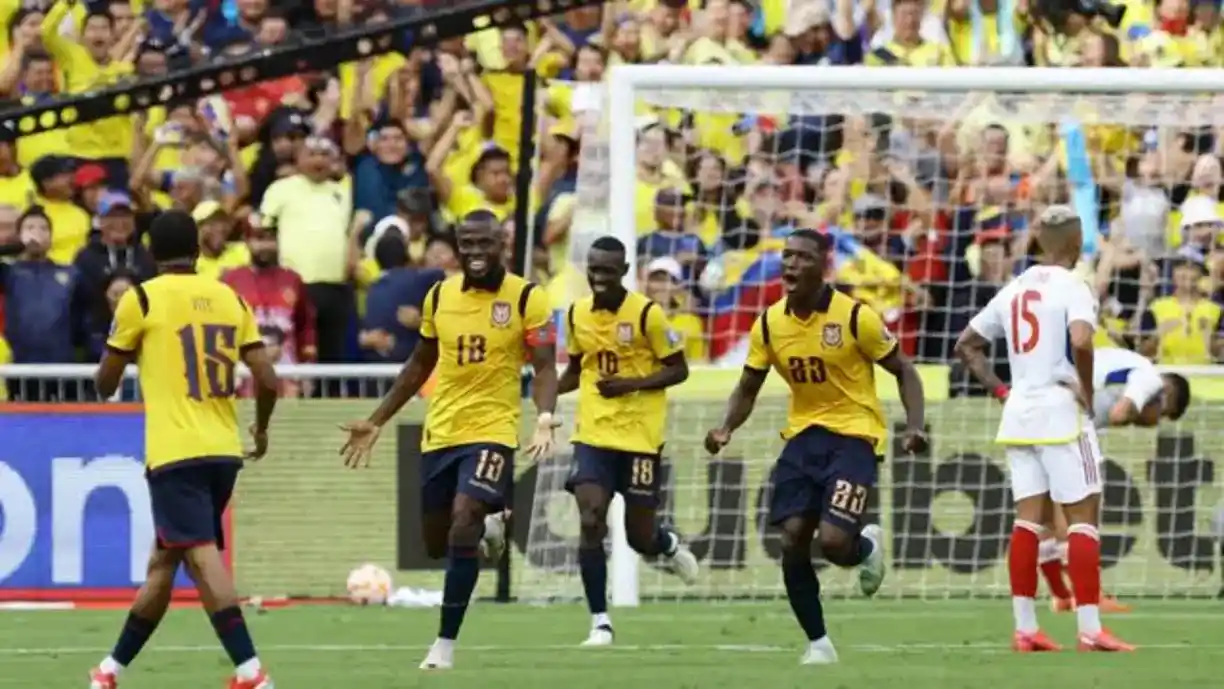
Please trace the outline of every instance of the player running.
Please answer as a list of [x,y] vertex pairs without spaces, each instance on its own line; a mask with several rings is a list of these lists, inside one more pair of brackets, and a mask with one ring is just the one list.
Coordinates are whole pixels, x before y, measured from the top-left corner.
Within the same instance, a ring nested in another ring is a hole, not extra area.
[[[1155,427],[1162,417],[1177,421],[1185,412],[1190,400],[1189,385],[1185,378],[1175,373],[1160,373],[1150,360],[1130,350],[1110,347],[1095,349],[1093,415],[1096,427],[1101,429],[1126,426]],[[1064,579],[1066,552],[1066,520],[1060,510],[1053,510],[1053,521],[1046,524],[1046,538],[1040,543],[1039,566],[1052,595],[1051,607],[1054,612],[1067,612],[1075,609],[1074,598]],[[1127,612],[1131,609],[1110,596],[1102,596],[1099,606],[1102,613]]]
[[886,420],[876,393],[874,370],[877,363],[896,377],[907,418],[903,447],[910,452],[923,451],[927,442],[924,433],[924,395],[921,380],[876,312],[823,282],[830,244],[824,235],[811,230],[797,230],[788,237],[783,252],[783,282],[788,295],[768,308],[752,327],[748,357],[721,426],[708,432],[704,446],[714,455],[730,442],[732,433],[747,421],[771,366],[789,384],[790,400],[784,447],[771,475],[770,522],[781,529],[783,578],[790,605],[810,643],[801,664],[836,663],[838,655],[826,632],[819,582],[810,560],[814,534],[826,560],[843,567],[860,567],[860,588],[868,597],[878,591],[885,574],[882,531],[878,525],[862,526],[870,489],[875,485],[887,433]]
[[417,393],[436,368],[436,386],[429,402],[421,450],[423,536],[428,554],[434,558],[448,557],[438,636],[420,667],[424,669],[452,669],[455,643],[479,575],[478,553],[482,549],[495,560],[505,547],[504,509],[521,425],[521,363],[529,357],[535,373],[532,394],[538,413],[533,441],[526,451],[533,460],[545,457],[552,452],[556,394],[555,337],[550,306],[543,290],[504,269],[505,233],[498,219],[489,211],[476,211],[465,217],[455,232],[462,272],[435,285],[425,296],[419,342],[383,401],[368,419],[341,425],[349,436],[341,451],[349,468],[365,465],[384,425]]
[[572,472],[566,487],[576,497],[581,523],[578,557],[583,585],[593,625],[584,646],[612,645],[614,633],[607,611],[607,560],[604,548],[609,500],[619,492],[625,501],[624,527],[630,547],[643,556],[658,557],[687,584],[694,583],[698,570],[697,560],[673,530],[661,526],[655,517],[659,499],[660,460],[667,408],[666,388],[682,383],[689,374],[679,337],[671,330],[662,308],[642,294],[626,290],[621,283],[628,270],[625,245],[607,235],[596,240],[589,251],[587,274],[592,296],[575,301],[568,312],[568,366],[559,381],[559,395],[579,389]]
[[[1099,447],[1089,411],[1094,388],[1093,334],[1097,320],[1097,303],[1086,283],[1072,272],[1081,254],[1082,235],[1080,219],[1071,208],[1053,205],[1043,213],[1034,232],[1042,252],[1042,264],[1031,267],[1004,288],[971,321],[956,343],[956,351],[974,376],[1005,402],[996,441],[1006,447],[1016,511],[1009,556],[1015,630],[1012,647],[1019,652],[1052,651],[1060,648],[1039,629],[1035,609],[1040,547],[1050,499],[1062,509],[1068,519],[1068,567],[1077,608],[1079,649],[1095,651],[1129,651],[1134,649],[1101,627],[1098,604],[1100,597],[1100,549],[1098,525],[1101,485]],[[991,342],[1005,337],[1013,384],[1010,391],[992,372],[983,352]]]
[[196,584],[203,605],[224,648],[236,668],[230,689],[273,689],[273,683],[261,665],[241,611],[234,585],[220,555],[225,546],[221,521],[243,463],[235,393],[235,367],[240,360],[247,365],[256,384],[256,420],[251,430],[255,449],[244,456],[255,460],[267,453],[267,430],[277,398],[278,382],[252,312],[232,288],[215,279],[196,275],[194,265],[199,254],[198,227],[188,214],[172,210],[157,217],[149,231],[149,246],[160,276],[127,290],[118,302],[107,347],[94,379],[101,397],[109,398],[119,389],[126,365],[136,361],[145,407],[145,457],[156,538],[146,577],[111,654],[90,672],[90,689],[115,689],[121,671],[133,661],[154,632],[169,606],[176,572],[182,563]]

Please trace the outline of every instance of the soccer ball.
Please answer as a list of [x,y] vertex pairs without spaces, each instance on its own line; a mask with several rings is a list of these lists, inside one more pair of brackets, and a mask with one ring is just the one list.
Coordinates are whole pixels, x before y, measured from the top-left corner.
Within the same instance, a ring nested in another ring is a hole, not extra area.
[[361,605],[386,605],[393,589],[393,581],[391,575],[386,569],[374,564],[365,564],[356,568],[349,574],[346,586],[349,598],[353,603]]

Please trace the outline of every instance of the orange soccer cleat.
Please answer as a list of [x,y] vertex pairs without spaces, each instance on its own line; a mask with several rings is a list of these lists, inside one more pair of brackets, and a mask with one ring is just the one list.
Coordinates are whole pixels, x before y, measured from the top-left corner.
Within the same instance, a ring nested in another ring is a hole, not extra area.
[[1066,598],[1052,597],[1050,603],[1051,611],[1055,613],[1062,613],[1074,611],[1075,607],[1074,599]]
[[1127,613],[1131,612],[1131,607],[1119,601],[1115,598],[1110,596],[1102,596],[1099,602],[1099,609],[1101,613],[1113,614],[1122,613]]
[[275,689],[272,681],[265,671],[260,670],[258,674],[254,679],[248,680],[241,679],[235,676],[231,680],[229,684],[229,689]]
[[1062,650],[1060,646],[1044,634],[1044,632],[1039,630],[1029,633],[1018,631],[1014,632],[1012,648],[1015,652],[1022,653],[1047,652],[1054,652]]
[[103,672],[100,668],[96,668],[90,671],[90,689],[117,689],[118,685],[116,675],[108,672]]
[[1084,652],[1131,652],[1137,650],[1135,646],[1119,640],[1107,629],[1103,629],[1095,635],[1079,634],[1078,650]]

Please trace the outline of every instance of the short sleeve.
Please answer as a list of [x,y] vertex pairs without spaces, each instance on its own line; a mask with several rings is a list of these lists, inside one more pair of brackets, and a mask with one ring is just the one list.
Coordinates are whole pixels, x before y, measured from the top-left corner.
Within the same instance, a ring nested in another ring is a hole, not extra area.
[[429,340],[437,340],[437,332],[435,318],[436,306],[442,284],[443,283],[439,282],[434,284],[427,292],[422,307],[422,315],[419,330],[419,336],[424,339]]
[[768,310],[754,323],[749,336],[749,348],[744,368],[760,371],[765,371],[769,369],[771,357],[765,335],[765,320]]
[[144,330],[144,314],[141,308],[136,288],[129,288],[121,297],[116,307],[107,344],[109,349],[126,354],[132,354],[139,349]]
[[864,304],[860,304],[857,310],[857,324],[852,324],[852,330],[857,330],[856,341],[860,350],[873,362],[882,360],[894,352],[898,346],[896,339],[875,310]]
[[671,327],[668,319],[662,308],[652,302],[646,307],[645,316],[645,335],[656,358],[661,360],[679,353],[683,353],[683,338]]
[[1098,303],[1087,284],[1076,279],[1074,287],[1068,291],[1067,318],[1067,323],[1082,322],[1087,324],[1095,331],[1098,321]]
[[577,336],[576,319],[580,317],[579,313],[576,308],[576,304],[571,304],[567,312],[566,321],[566,351],[571,356],[577,356],[583,354],[583,350]]
[[239,329],[239,348],[242,353],[265,346],[261,335],[257,321],[252,311],[245,301],[241,301],[241,321]]
[[528,330],[536,330],[552,324],[552,309],[546,291],[540,288],[532,288],[529,293],[523,315],[524,327]]
[[985,338],[992,341],[1002,338],[1007,334],[1001,316],[1001,309],[1000,305],[1005,297],[1003,292],[1000,292],[978,313],[971,319],[968,327],[975,332]]
[[259,209],[260,223],[263,228],[274,228],[278,225],[279,219],[283,209],[285,184],[274,182],[265,193]]
[[1163,380],[1154,367],[1140,367],[1132,372],[1128,379],[1122,395],[1132,402],[1137,410],[1142,410],[1145,406],[1159,395],[1163,389]]

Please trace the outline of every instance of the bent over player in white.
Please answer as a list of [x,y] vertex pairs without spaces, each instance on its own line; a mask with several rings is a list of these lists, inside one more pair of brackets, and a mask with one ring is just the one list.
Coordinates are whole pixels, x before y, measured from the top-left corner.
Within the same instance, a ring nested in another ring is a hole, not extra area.
[[[1095,349],[1093,397],[1093,416],[1096,427],[1100,429],[1130,426],[1155,427],[1162,418],[1177,420],[1184,414],[1190,401],[1189,384],[1183,376],[1175,373],[1160,373],[1152,362],[1138,353],[1122,348],[1107,347]],[[1039,567],[1051,593],[1051,609],[1056,612],[1067,612],[1075,609],[1074,598],[1063,577],[1066,557],[1066,521],[1060,510],[1053,510],[1053,521],[1047,524],[1047,538],[1040,543]],[[1102,596],[1099,607],[1103,613],[1129,611],[1129,607],[1108,596]]]
[[[1085,282],[1070,271],[1079,259],[1082,235],[1079,219],[1069,207],[1055,205],[1042,214],[1035,232],[1044,259],[1003,288],[971,322],[956,344],[956,350],[971,372],[1005,403],[996,441],[1006,447],[1016,514],[1008,558],[1015,621],[1014,650],[1024,652],[1060,650],[1058,645],[1040,631],[1036,617],[1039,549],[1050,500],[1062,508],[1068,520],[1068,566],[1077,608],[1079,649],[1105,652],[1134,650],[1101,627],[1098,604],[1100,596],[1099,496],[1102,486],[1098,460],[1099,449],[1090,413],[1094,376],[1093,334],[1097,320],[1097,302]],[[1006,341],[1013,386],[1009,390],[990,370],[983,351],[998,338]]]

